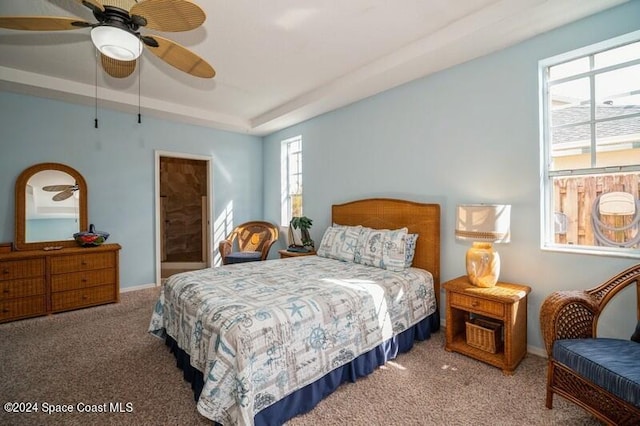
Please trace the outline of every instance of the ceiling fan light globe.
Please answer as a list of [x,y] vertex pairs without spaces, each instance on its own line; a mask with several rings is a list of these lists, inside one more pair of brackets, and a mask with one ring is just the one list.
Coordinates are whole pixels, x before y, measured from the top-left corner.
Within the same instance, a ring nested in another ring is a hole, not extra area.
[[94,44],[101,53],[113,59],[124,61],[131,61],[137,59],[141,54],[143,46],[139,38],[134,34],[113,26],[104,25],[96,27],[91,30],[91,37]]

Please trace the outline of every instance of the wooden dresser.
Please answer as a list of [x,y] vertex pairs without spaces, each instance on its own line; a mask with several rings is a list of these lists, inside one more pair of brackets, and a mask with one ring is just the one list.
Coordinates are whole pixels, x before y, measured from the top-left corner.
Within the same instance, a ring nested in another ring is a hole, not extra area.
[[105,244],[101,246],[88,248],[73,247],[50,251],[40,250],[16,251],[0,254],[0,323],[14,320],[70,310],[119,301],[119,251],[121,247],[117,244]]

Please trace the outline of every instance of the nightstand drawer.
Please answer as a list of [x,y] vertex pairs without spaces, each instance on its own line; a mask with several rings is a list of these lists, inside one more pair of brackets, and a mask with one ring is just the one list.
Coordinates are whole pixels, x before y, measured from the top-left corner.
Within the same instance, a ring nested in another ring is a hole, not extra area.
[[503,318],[505,313],[504,310],[504,304],[499,302],[487,300],[475,297],[468,296],[457,293],[450,292],[449,294],[451,306],[454,307],[501,318]]

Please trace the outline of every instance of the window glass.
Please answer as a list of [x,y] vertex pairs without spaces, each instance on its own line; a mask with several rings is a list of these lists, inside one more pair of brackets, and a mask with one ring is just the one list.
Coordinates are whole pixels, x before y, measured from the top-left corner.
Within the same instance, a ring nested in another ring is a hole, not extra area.
[[594,68],[598,69],[631,61],[636,60],[640,57],[640,42],[626,44],[616,48],[609,49],[594,55]]
[[549,76],[549,81],[553,81],[585,72],[589,71],[589,60],[586,56],[582,58],[576,59],[571,61],[559,64],[548,70]]
[[303,191],[302,180],[302,136],[295,137],[282,141],[281,150],[281,185],[282,189],[281,216],[281,225],[287,227],[292,217],[303,215],[302,208],[302,195]]
[[592,53],[587,53],[589,48],[581,49],[572,60],[570,53],[540,62],[541,87],[543,104],[542,125],[542,178],[541,190],[543,206],[542,215],[542,248],[640,258],[640,95],[640,31],[594,46]]

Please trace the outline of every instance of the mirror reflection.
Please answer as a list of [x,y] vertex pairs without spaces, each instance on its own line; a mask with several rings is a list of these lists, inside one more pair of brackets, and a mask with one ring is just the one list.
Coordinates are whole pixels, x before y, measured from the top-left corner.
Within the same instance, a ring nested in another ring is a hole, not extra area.
[[64,241],[73,239],[73,234],[80,231],[80,193],[78,184],[72,176],[63,171],[57,170],[43,170],[32,175],[27,182],[25,190],[25,242]]
[[73,234],[80,231],[80,194],[77,184],[72,176],[60,170],[44,170],[35,174],[27,181],[25,197],[25,242],[29,243],[45,241],[72,240]]

